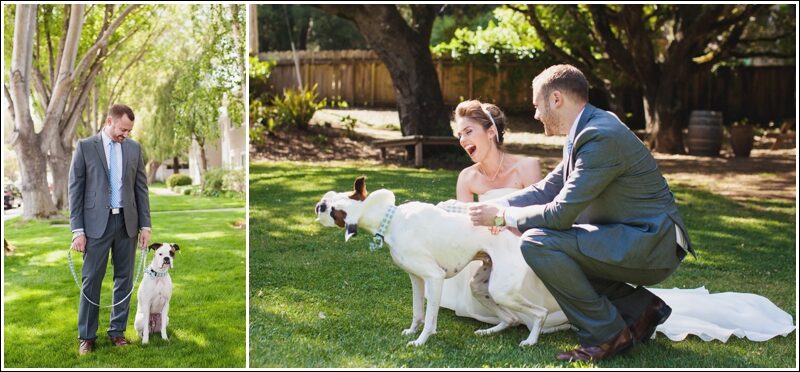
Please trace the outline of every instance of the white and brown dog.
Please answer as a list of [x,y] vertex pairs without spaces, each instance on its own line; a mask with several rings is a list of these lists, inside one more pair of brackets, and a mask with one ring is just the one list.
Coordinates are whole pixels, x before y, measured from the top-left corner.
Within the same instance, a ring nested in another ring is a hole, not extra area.
[[[548,332],[566,328],[566,319],[555,301],[538,278],[533,274],[523,259],[519,247],[519,238],[507,231],[494,235],[487,228],[473,226],[468,215],[448,212],[431,204],[411,202],[395,207],[395,196],[390,190],[380,189],[368,195],[363,176],[356,179],[353,192],[327,192],[315,208],[318,222],[327,227],[339,226],[345,228],[345,241],[349,240],[361,228],[373,234],[381,230],[394,262],[410,275],[412,287],[413,301],[413,315],[411,326],[403,331],[403,335],[415,334],[424,317],[424,327],[418,338],[407,344],[415,346],[424,344],[431,335],[435,333],[444,280],[454,276],[473,260],[480,260],[487,255],[492,257],[494,268],[491,272],[483,290],[482,303],[496,313],[500,321],[495,327],[475,332],[479,335],[493,334],[514,325],[525,324],[530,330],[530,336],[519,345],[534,345],[545,326]],[[520,287],[532,285],[541,289],[541,297],[532,300],[521,295]],[[424,297],[429,301],[423,313]],[[500,254],[497,250],[510,250]],[[488,274],[479,272],[476,276]]]
[[150,266],[144,270],[144,276],[138,290],[138,303],[134,326],[138,334],[142,339],[142,344],[148,344],[150,332],[160,332],[162,339],[167,340],[167,333],[169,302],[172,295],[172,283],[168,270],[174,267],[175,253],[179,248],[178,244],[162,243],[154,243],[148,247],[155,252]]

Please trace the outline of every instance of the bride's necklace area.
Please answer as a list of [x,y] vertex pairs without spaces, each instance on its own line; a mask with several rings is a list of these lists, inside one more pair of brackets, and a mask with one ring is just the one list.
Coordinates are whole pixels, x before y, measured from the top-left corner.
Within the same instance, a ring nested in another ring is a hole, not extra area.
[[[502,169],[502,166],[504,158],[505,152],[502,152],[501,159],[498,165],[498,168],[493,177],[489,178],[489,182],[494,182]],[[481,170],[484,175],[488,177],[488,172],[484,171],[482,167],[480,167]]]

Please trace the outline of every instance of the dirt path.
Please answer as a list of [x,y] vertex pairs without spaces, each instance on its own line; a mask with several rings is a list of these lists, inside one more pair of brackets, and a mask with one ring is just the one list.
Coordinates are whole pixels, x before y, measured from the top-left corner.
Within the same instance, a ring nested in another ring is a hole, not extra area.
[[[750,158],[734,158],[728,146],[724,147],[720,157],[704,157],[681,155],[654,154],[663,173],[670,183],[700,188],[735,199],[772,198],[794,201],[797,196],[797,149],[768,150],[770,140],[757,141]],[[268,139],[266,145],[251,153],[251,161],[266,160],[287,160],[321,162],[333,160],[365,160],[379,163],[379,151],[368,144],[374,140],[400,137],[397,113],[392,110],[321,110],[315,114],[310,131],[304,133],[282,134]],[[545,170],[550,170],[560,161],[563,136],[546,137],[540,129],[529,125],[526,117],[511,117],[505,144],[506,149],[511,153],[539,157]],[[429,166],[436,168],[460,169],[469,161],[465,156],[463,161],[450,159],[446,161],[433,160]],[[388,163],[409,166],[414,164],[404,158],[404,151],[396,149],[389,152]],[[358,120],[355,131],[348,136],[341,128],[341,118],[348,115]]]

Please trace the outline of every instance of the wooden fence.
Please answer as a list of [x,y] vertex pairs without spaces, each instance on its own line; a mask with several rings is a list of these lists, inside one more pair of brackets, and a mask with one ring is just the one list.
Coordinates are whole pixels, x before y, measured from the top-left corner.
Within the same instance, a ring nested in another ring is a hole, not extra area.
[[[769,67],[741,67],[733,69],[720,69],[715,73],[708,72],[696,75],[678,95],[687,111],[696,110],[722,110],[725,124],[745,118],[757,123],[780,122],[783,118],[796,117],[795,106],[796,96],[795,85],[796,78],[794,65]],[[347,101],[350,106],[396,108],[394,87],[388,70],[374,52],[359,50],[341,51],[297,52],[303,84],[316,85],[320,98],[339,99]],[[495,103],[507,112],[532,112],[530,80],[545,67],[532,62],[506,62],[498,66],[456,61],[449,58],[438,58],[434,60],[445,104],[454,106],[465,99],[473,98]],[[291,52],[271,52],[258,55],[261,60],[273,60],[278,63],[272,70],[266,85],[269,94],[280,94],[283,89],[297,86],[296,72]],[[641,98],[631,91],[623,100],[626,104],[626,112],[633,114],[626,123],[634,128],[644,128],[644,118]]]

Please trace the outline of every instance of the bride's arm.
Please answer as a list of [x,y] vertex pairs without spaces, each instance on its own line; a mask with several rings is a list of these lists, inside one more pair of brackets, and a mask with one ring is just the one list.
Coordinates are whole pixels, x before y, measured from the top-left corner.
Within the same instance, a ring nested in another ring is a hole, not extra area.
[[466,203],[474,202],[474,194],[471,189],[469,181],[469,170],[468,168],[461,171],[458,178],[457,183],[457,200],[461,202],[468,202]]

